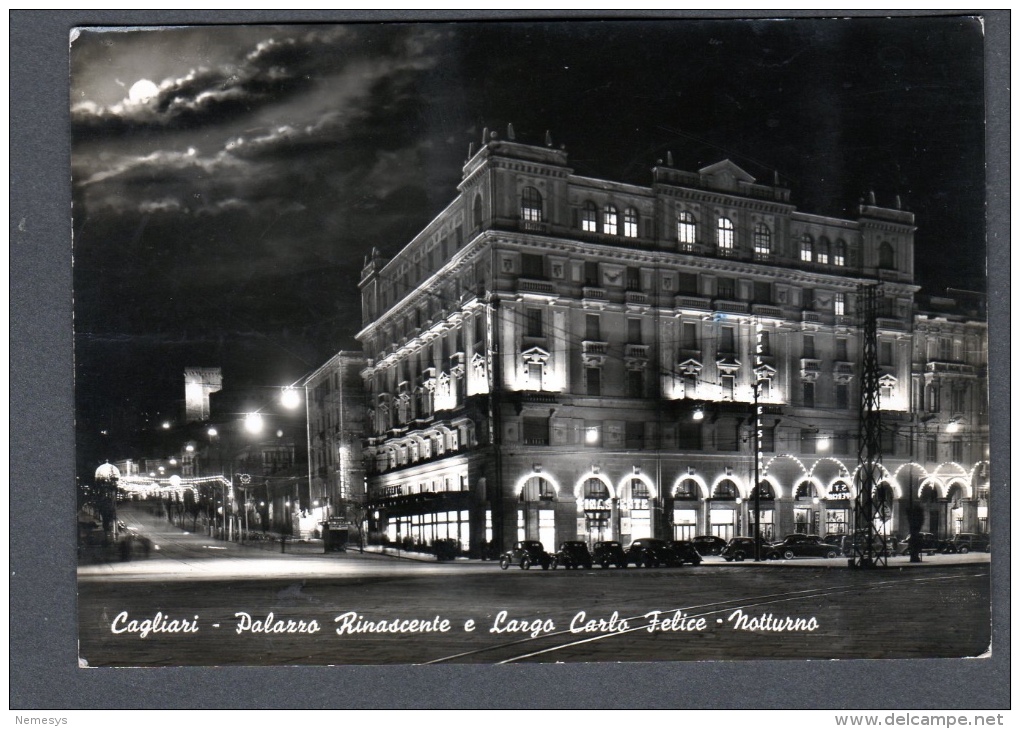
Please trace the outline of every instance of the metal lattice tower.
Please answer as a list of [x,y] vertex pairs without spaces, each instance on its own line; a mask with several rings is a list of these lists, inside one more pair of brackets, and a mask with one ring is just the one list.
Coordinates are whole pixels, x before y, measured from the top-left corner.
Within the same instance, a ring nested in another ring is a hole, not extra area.
[[881,478],[881,429],[880,394],[877,331],[877,284],[863,284],[858,287],[858,311],[860,322],[862,358],[859,415],[858,466],[855,485],[853,552],[848,564],[855,568],[888,567],[885,528],[889,509],[888,490],[878,488]]

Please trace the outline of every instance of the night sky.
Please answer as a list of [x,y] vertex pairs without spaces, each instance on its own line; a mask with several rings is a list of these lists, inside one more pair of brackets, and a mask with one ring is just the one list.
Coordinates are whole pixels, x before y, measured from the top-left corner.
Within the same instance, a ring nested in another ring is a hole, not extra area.
[[727,157],[767,184],[777,171],[800,211],[851,217],[860,198],[874,189],[879,204],[892,206],[896,194],[917,217],[917,276],[924,289],[985,289],[982,25],[972,18],[930,18],[758,21],[708,20],[201,27],[120,32],[83,31],[71,44],[71,93],[77,432],[80,468],[125,456],[131,430],[180,413],[184,366],[221,366],[227,387],[265,387],[292,383],[341,348],[355,348],[360,319],[357,283],[363,258],[373,246],[391,256],[453,199],[470,143],[477,149],[484,127],[504,133],[511,121],[518,141],[542,144],[548,129],[556,146],[564,144],[575,173],[648,185],[651,168],[670,151],[678,168],[694,170]]

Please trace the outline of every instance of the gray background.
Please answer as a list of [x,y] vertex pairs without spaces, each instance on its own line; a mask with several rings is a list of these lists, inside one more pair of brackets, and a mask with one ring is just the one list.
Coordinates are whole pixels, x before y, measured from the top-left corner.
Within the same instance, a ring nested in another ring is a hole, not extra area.
[[[81,25],[158,25],[196,23],[305,22],[593,17],[634,17],[635,13],[497,12],[387,12],[10,11],[10,306],[11,318],[10,445],[10,709],[142,708],[649,708],[988,709],[1009,707],[1009,549],[996,550],[992,563],[994,654],[988,659],[782,662],[778,661],[567,665],[101,669],[78,669],[74,553],[74,478],[68,56],[70,28]],[[985,17],[987,133],[991,414],[992,510],[997,544],[1009,545],[1009,231],[1009,11],[967,11]],[[786,12],[784,16],[886,15],[890,12]],[[767,17],[767,13],[719,12],[698,17]],[[686,13],[643,12],[640,17],[686,17]]]

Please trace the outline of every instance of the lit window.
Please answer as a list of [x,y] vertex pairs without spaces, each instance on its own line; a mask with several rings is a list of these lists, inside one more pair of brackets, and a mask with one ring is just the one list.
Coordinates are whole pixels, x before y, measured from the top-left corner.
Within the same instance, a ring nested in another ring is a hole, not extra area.
[[631,238],[636,238],[638,235],[638,218],[637,211],[632,208],[627,208],[624,214],[623,236]]
[[801,239],[801,251],[800,260],[803,262],[813,262],[813,242],[810,236],[806,235]]
[[767,225],[763,223],[756,223],[754,231],[754,253],[756,258],[761,259],[767,259],[771,254],[771,232]]
[[816,262],[822,264],[829,264],[829,251],[830,245],[828,240],[824,237],[820,239],[816,256]]
[[717,244],[719,249],[723,251],[732,251],[734,247],[734,227],[732,221],[724,217],[718,218],[717,231]]
[[677,231],[678,241],[682,249],[686,251],[692,250],[693,245],[696,243],[696,222],[694,216],[690,213],[686,211],[679,213],[677,221]]
[[521,217],[522,221],[527,222],[538,223],[542,221],[542,196],[536,188],[528,186],[523,189],[521,197]]
[[841,267],[846,265],[846,243],[842,240],[838,240],[835,245],[833,259],[833,264]]
[[618,214],[616,208],[610,205],[605,208],[603,216],[603,233],[610,235],[616,235],[618,230]]
[[593,202],[589,201],[584,204],[581,213],[581,227],[583,232],[597,232],[597,223],[598,211],[596,206]]
[[845,315],[845,293],[836,293],[834,301],[834,312],[836,316],[841,316]]

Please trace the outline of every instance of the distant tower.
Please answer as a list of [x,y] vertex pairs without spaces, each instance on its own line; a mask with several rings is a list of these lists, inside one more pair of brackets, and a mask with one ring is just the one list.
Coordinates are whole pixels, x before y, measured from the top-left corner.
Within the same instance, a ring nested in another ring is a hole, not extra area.
[[206,368],[190,367],[185,369],[185,422],[194,422],[208,419],[210,414],[210,394],[222,390],[222,373],[220,368]]

